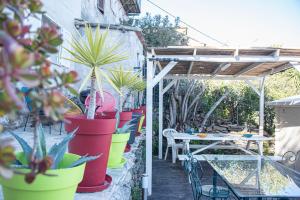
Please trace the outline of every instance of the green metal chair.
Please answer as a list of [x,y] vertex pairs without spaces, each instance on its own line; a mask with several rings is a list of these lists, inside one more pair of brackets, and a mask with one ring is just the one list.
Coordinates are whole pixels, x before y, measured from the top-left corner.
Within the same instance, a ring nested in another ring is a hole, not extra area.
[[189,176],[191,183],[194,200],[200,200],[202,196],[207,197],[213,199],[228,199],[229,197],[229,192],[228,188],[219,186],[207,185],[202,185],[201,182],[201,178],[203,175],[203,169],[200,163],[194,158],[192,158],[190,164],[191,169],[189,175]]

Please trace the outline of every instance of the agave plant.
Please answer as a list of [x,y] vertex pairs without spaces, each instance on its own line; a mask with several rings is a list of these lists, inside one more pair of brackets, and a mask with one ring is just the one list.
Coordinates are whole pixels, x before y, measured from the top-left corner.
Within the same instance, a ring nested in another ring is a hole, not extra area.
[[[13,165],[12,164],[12,168],[29,168],[29,165],[29,164],[34,166],[30,166],[30,168],[34,170],[26,175],[25,178],[26,182],[31,183],[33,182],[37,174],[43,174],[47,175],[46,172],[47,169],[57,169],[65,154],[67,149],[68,143],[73,139],[75,135],[76,129],[71,133],[67,134],[67,136],[59,143],[54,145],[47,151],[46,141],[42,125],[38,125],[38,147],[35,156],[37,157],[33,160],[37,161],[33,163],[31,158],[33,150],[29,144],[22,138],[16,134],[12,132],[10,132],[18,142],[23,150],[24,155],[27,160],[28,165],[25,165],[18,160],[17,159]],[[92,156],[86,156],[81,157],[67,167],[70,168],[78,166],[86,162],[99,158],[102,155]]]
[[[139,80],[139,78],[137,74],[131,71],[125,71],[121,65],[118,69],[112,70],[111,71],[111,80],[113,83],[121,93],[120,92],[119,99],[119,111],[122,112],[123,108],[123,95],[125,91],[123,90],[133,87]],[[130,91],[128,94],[130,95]]]
[[122,134],[127,133],[131,131],[130,129],[135,125],[131,124],[134,119],[131,120],[126,122],[121,128],[118,128],[120,121],[120,114],[118,110],[115,117],[117,121],[116,124],[116,130],[115,134]]
[[76,63],[82,64],[90,69],[88,74],[83,81],[80,87],[79,92],[83,89],[89,80],[91,80],[90,91],[90,104],[88,109],[87,118],[90,119],[94,119],[96,105],[96,83],[100,93],[101,98],[103,98],[102,78],[108,82],[108,83],[120,93],[119,89],[115,85],[112,81],[109,76],[104,69],[104,65],[115,63],[126,59],[128,57],[123,53],[117,52],[121,45],[120,43],[109,42],[108,38],[109,28],[102,33],[101,34],[99,26],[95,28],[94,32],[90,26],[86,25],[84,31],[84,36],[81,36],[78,32],[78,36],[73,36],[72,42],[70,42],[72,49],[66,49],[72,56],[72,58],[64,58]]

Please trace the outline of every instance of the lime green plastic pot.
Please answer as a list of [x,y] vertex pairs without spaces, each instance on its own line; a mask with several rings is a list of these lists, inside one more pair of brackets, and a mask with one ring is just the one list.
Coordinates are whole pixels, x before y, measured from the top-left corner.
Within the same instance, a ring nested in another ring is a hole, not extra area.
[[123,134],[113,134],[112,137],[112,143],[110,149],[108,164],[108,167],[111,168],[122,168],[126,161],[123,157],[124,150],[128,140],[129,140],[130,134],[131,133],[125,133]]
[[[19,174],[15,174],[12,178],[7,180],[0,177],[0,184],[2,185],[3,191],[4,200],[73,200],[74,196],[77,186],[82,180],[85,166],[85,164],[76,167],[70,168],[65,168],[68,166],[79,158],[80,156],[73,154],[65,154],[63,160],[59,165],[59,169],[49,170],[48,169],[47,174],[56,175],[54,176],[37,175],[37,176],[33,183],[29,184],[24,181],[24,175]],[[24,161],[24,154],[20,152],[17,156],[21,162]],[[27,169],[18,169],[18,171],[25,173],[30,171]]]

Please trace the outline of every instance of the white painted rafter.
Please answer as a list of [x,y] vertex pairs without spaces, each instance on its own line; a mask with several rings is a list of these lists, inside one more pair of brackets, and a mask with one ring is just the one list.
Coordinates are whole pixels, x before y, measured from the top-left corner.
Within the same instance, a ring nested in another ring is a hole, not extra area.
[[168,63],[153,79],[151,83],[153,88],[162,78],[168,74],[168,71],[169,73],[171,69],[172,71],[173,67],[179,62],[176,62],[172,61]]
[[240,76],[236,77],[232,75],[217,75],[214,77],[213,77],[210,75],[201,75],[195,74],[191,75],[183,74],[174,75],[176,74],[165,75],[164,79],[181,80],[187,79],[194,80],[208,80],[214,78],[214,80],[255,80],[260,79],[260,77],[254,76]]
[[[195,62],[191,61],[189,67],[187,74],[189,74],[193,71],[192,70],[194,63]],[[197,52],[197,51],[196,47],[193,52],[193,56],[196,56]]]
[[259,67],[265,63],[254,63],[244,68],[235,74],[234,76],[237,77],[241,75],[245,74],[250,71]]
[[256,55],[251,55],[247,56],[241,55],[237,57],[235,57],[231,55],[198,55],[194,56],[190,55],[157,55],[152,58],[150,58],[150,60],[163,61],[184,61],[205,62],[217,62],[221,63],[225,62],[227,63],[242,62],[264,63],[262,62],[291,62],[289,61],[296,62],[300,62],[300,56],[280,56],[277,58],[272,55],[273,56],[267,55],[268,56]]
[[162,93],[164,94],[175,84],[177,80],[172,80],[164,89],[163,87]]

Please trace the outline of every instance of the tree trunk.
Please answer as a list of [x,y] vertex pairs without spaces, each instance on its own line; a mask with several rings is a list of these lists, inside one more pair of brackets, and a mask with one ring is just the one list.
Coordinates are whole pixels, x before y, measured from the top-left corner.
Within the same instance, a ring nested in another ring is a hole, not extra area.
[[207,114],[205,116],[203,120],[199,131],[202,132],[206,123],[210,116],[220,103],[228,96],[229,92],[230,91],[226,91],[218,101],[216,102],[215,103],[211,108]]
[[90,97],[89,107],[88,108],[87,119],[94,119],[96,106],[96,79],[93,75],[91,78],[91,82]]

